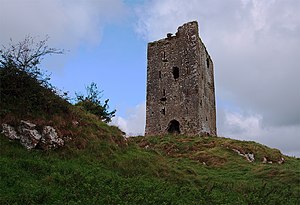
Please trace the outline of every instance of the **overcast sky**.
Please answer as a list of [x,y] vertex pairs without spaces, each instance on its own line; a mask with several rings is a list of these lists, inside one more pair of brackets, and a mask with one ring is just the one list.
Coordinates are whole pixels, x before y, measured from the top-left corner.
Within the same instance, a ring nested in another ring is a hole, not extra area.
[[21,40],[28,34],[42,38],[46,35],[50,36],[49,46],[70,50],[65,55],[48,57],[41,66],[52,73],[52,83],[59,88],[70,92],[71,97],[76,92],[84,92],[84,87],[92,82],[96,82],[104,91],[104,98],[109,98],[111,107],[117,109],[117,117],[112,121],[130,135],[143,134],[145,123],[146,55],[147,42],[165,38],[166,33],[176,33],[177,27],[188,21],[198,20],[200,35],[214,61],[217,104],[217,127],[219,135],[239,139],[256,141],[281,150],[286,154],[300,156],[300,0],[151,0],[147,1],[129,0],[0,0],[0,43],[6,45],[11,37],[15,41]]

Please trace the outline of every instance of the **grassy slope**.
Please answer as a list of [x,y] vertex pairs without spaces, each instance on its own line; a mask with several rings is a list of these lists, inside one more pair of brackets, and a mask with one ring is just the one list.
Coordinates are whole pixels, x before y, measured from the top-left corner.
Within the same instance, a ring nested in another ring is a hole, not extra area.
[[0,134],[0,204],[204,204],[299,204],[299,159],[286,157],[286,164],[262,164],[260,160],[250,163],[229,149],[232,147],[245,150],[255,150],[257,157],[266,156],[276,159],[280,156],[280,152],[253,142],[244,142],[222,138],[210,137],[198,137],[194,138],[181,136],[147,137],[138,137],[125,141],[118,129],[97,121],[94,117],[74,108],[73,113],[80,121],[79,125],[67,124],[57,117],[55,122],[61,131],[72,135],[73,140],[69,141],[66,147],[51,151],[32,150],[28,151],[16,142],[10,141]]

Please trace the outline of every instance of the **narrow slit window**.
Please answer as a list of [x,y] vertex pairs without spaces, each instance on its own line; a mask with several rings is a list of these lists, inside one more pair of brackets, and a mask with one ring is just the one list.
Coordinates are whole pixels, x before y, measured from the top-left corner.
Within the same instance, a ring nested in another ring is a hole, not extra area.
[[162,53],[162,60],[163,62],[167,62],[168,60],[166,58],[166,54],[164,50]]
[[210,65],[209,59],[208,57],[206,60],[207,68],[209,68],[209,63]]
[[161,78],[161,71],[159,71],[159,78]]
[[179,68],[177,67],[173,67],[173,71],[172,71],[174,79],[178,79],[179,77]]
[[165,109],[164,107],[161,111],[162,114],[165,115]]

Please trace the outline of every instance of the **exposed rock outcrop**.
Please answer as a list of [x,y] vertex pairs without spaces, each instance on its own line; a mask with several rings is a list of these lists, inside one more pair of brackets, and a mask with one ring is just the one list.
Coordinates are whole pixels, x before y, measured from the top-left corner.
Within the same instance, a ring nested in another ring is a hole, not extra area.
[[15,128],[13,126],[6,124],[2,124],[2,133],[7,137],[12,140],[19,140],[22,145],[27,149],[40,148],[44,150],[47,150],[59,147],[64,145],[64,140],[58,136],[57,132],[56,131],[53,127],[49,126],[44,126],[42,130],[42,132],[38,131],[36,125],[32,123],[27,121],[21,120],[21,121],[20,125]]
[[14,127],[11,126],[7,124],[2,124],[2,133],[10,139],[12,140],[19,139],[20,139],[15,130]]
[[[237,149],[232,148],[232,151],[236,152],[239,155],[245,158],[250,162],[254,162],[255,160],[254,154],[252,152],[246,153]],[[266,157],[263,157],[262,159],[262,163],[265,164],[270,164],[274,163],[283,164],[285,161],[286,160],[282,157],[277,161],[278,160],[274,161],[270,160]]]
[[282,164],[286,161],[285,160],[282,156],[277,162],[275,160],[275,162],[271,160],[270,161],[267,157],[263,157],[263,159],[262,163],[265,164],[270,164],[275,163]]
[[244,157],[250,162],[251,162],[255,161],[255,158],[253,153],[243,153],[236,149],[231,149],[239,155]]
[[39,142],[42,136],[41,135],[35,128],[36,128],[36,125],[32,123],[25,121],[23,121],[22,119],[21,124],[18,129],[19,133],[20,142],[25,148],[30,149],[35,148]]
[[64,140],[63,140],[60,138],[58,136],[54,128],[50,126],[45,126],[43,129],[42,133],[42,137],[40,141],[40,144],[41,148],[46,150],[59,147],[64,145]]

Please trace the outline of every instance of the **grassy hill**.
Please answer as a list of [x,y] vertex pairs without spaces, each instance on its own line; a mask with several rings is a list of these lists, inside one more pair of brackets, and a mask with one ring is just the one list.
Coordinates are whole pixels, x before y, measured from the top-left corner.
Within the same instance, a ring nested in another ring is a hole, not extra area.
[[246,142],[214,137],[188,137],[182,136],[146,137],[140,137],[124,141],[118,133],[117,129],[98,122],[93,121],[89,125],[78,128],[81,132],[76,135],[77,140],[60,149],[49,151],[34,150],[28,151],[14,141],[7,140],[4,136],[0,136],[0,204],[299,204],[299,159],[283,156],[286,160],[284,164],[264,164],[258,160],[251,163],[225,146],[229,145],[239,146],[244,149],[251,149],[255,147],[258,151],[257,156],[267,154],[271,156],[280,154],[278,150],[271,149],[253,142]]
[[[21,120],[27,120],[39,126],[49,125],[54,127],[66,143],[64,147],[46,151],[36,149],[28,151],[16,141],[11,141],[0,133],[0,204],[172,204],[299,204],[300,159],[282,155],[279,150],[269,148],[258,143],[241,141],[217,137],[189,137],[180,135],[166,136],[140,137],[125,139],[122,132],[117,128],[106,124],[93,115],[70,104],[56,95],[47,88],[41,86],[34,81],[30,83],[26,82],[15,84],[15,91],[12,95],[9,83],[1,86],[0,117],[0,123],[16,124]],[[239,154],[253,153],[255,160],[250,162]],[[286,160],[283,164],[278,164],[282,157]],[[264,158],[273,163],[263,163]]]

